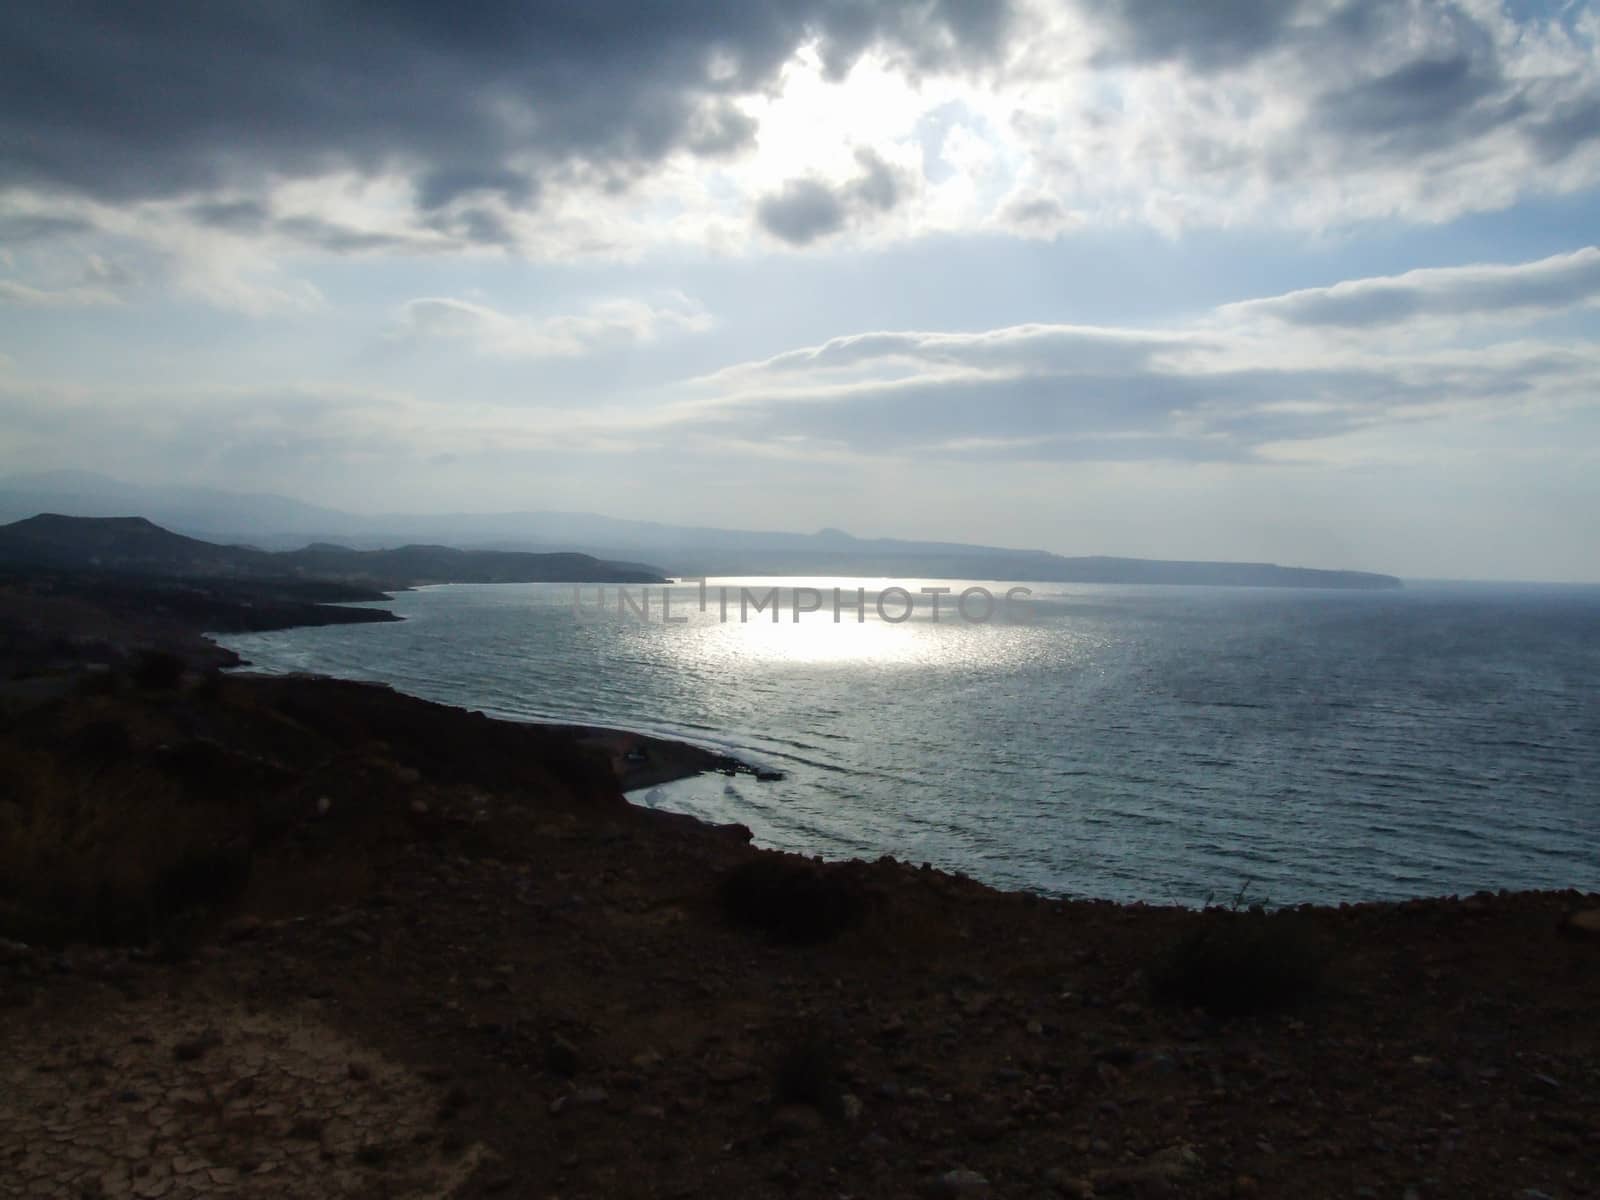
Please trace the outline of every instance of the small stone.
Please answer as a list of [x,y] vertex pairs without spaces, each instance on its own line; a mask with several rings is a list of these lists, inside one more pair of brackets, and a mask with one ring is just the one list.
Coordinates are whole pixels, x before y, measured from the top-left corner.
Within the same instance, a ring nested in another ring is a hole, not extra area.
[[757,1073],[755,1067],[748,1062],[740,1060],[732,1060],[715,1064],[706,1071],[707,1079],[713,1083],[725,1085],[743,1081],[754,1077]]
[[1600,940],[1600,908],[1571,912],[1561,920],[1559,930],[1563,936],[1571,938]]
[[800,1136],[816,1132],[822,1128],[822,1115],[815,1109],[808,1105],[784,1105],[773,1114],[772,1127],[775,1132],[785,1136]]
[[1050,1168],[1044,1172],[1044,1182],[1062,1196],[1074,1200],[1094,1200],[1094,1187],[1090,1181],[1063,1168]]
[[606,1089],[597,1087],[580,1088],[574,1095],[574,1102],[579,1105],[586,1106],[596,1106],[606,1104],[609,1098]]
[[1098,1191],[1110,1192],[1120,1189],[1136,1190],[1142,1188],[1168,1186],[1188,1174],[1199,1165],[1199,1158],[1189,1145],[1176,1145],[1152,1154],[1142,1162],[1130,1165],[1104,1168],[1094,1172],[1091,1179]]
[[958,1168],[946,1172],[935,1180],[929,1190],[931,1194],[937,1197],[974,1197],[987,1196],[990,1191],[990,1184],[986,1177],[975,1171],[963,1168]]
[[854,1123],[861,1117],[863,1109],[862,1101],[856,1096],[848,1093],[840,1097],[841,1112],[845,1121],[849,1123]]
[[221,1042],[220,1036],[213,1032],[208,1032],[183,1040],[173,1046],[173,1057],[180,1062],[189,1062],[196,1061]]
[[552,1073],[565,1078],[569,1078],[577,1073],[579,1066],[579,1055],[576,1047],[568,1040],[558,1035],[552,1038],[546,1047],[545,1058],[546,1068]]
[[246,914],[234,918],[226,923],[222,933],[226,940],[235,942],[255,939],[264,930],[264,923],[260,917],[250,914]]
[[388,1157],[388,1148],[381,1143],[369,1142],[359,1147],[355,1154],[356,1161],[363,1166],[374,1168],[382,1166]]
[[316,806],[316,814],[319,818],[324,817],[331,811],[332,801],[330,797],[325,795],[317,797]]

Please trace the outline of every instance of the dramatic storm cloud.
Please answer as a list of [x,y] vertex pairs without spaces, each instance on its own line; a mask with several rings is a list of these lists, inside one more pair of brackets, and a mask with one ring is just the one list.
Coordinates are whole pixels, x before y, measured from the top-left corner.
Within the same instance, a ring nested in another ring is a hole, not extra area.
[[1600,546],[1574,514],[1600,511],[1600,248],[1600,21],[1591,2],[1468,0],[765,0],[759,3],[440,4],[237,0],[144,5],[17,0],[0,15],[0,473],[55,467],[273,491],[359,508],[569,508],[687,522],[852,530],[1114,552],[1305,560],[1305,545],[1353,547],[1342,564],[1417,573],[1600,578]]
[[998,54],[1011,17],[1005,4],[942,0],[875,4],[814,0],[781,4],[637,3],[583,5],[503,2],[454,7],[428,3],[332,4],[303,0],[267,5],[204,1],[158,5],[23,3],[0,13],[0,182],[123,202],[265,186],[274,179],[399,172],[409,180],[418,212],[470,240],[499,241],[495,210],[535,208],[545,186],[582,182],[619,187],[676,151],[714,160],[750,146],[757,127],[735,100],[767,88],[801,45],[812,45],[829,75],[838,77],[870,50],[919,72],[972,65]]

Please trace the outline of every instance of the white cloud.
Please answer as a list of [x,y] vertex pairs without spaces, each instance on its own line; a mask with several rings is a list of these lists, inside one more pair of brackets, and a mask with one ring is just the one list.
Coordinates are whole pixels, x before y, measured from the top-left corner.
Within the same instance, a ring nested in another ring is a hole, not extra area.
[[1226,6],[1123,4],[1125,23],[1106,18],[1062,23],[1037,53],[1057,66],[1016,88],[1012,126],[1043,187],[1068,207],[1171,229],[1261,222],[1317,229],[1382,218],[1430,222],[1507,206],[1522,196],[1568,192],[1600,181],[1600,68],[1592,13],[1574,23],[1518,21],[1499,5],[1286,3],[1268,1]]
[[454,298],[421,298],[406,302],[393,335],[399,338],[420,343],[444,341],[463,343],[482,353],[511,358],[555,358],[580,356],[610,346],[648,344],[673,333],[701,332],[711,327],[711,318],[693,301],[678,293],[659,305],[626,298],[597,303],[581,314],[534,317],[508,315],[485,305]]
[[112,306],[122,303],[122,298],[108,288],[83,285],[52,289],[35,287],[13,280],[0,280],[0,303],[32,308],[62,308]]
[[[1594,302],[1599,251],[1586,250],[1533,263],[1417,272],[1227,306],[1181,330],[1151,330],[1036,324],[972,333],[874,331],[724,368],[689,384],[689,394],[662,414],[687,434],[752,445],[784,444],[792,453],[860,453],[890,458],[982,458],[1019,461],[1243,460],[1292,457],[1360,430],[1395,429],[1436,420],[1511,421],[1600,406],[1600,348],[1520,338],[1516,331],[1528,313],[1562,313]],[[1350,326],[1398,320],[1397,314],[1417,318],[1395,338],[1351,340]],[[1478,321],[1479,343],[1463,346],[1450,319],[1466,315]]]
[[1343,282],[1329,287],[1299,290],[1286,295],[1227,306],[1219,311],[1226,320],[1266,320],[1292,326],[1342,328],[1360,331],[1426,321],[1459,321],[1471,318],[1501,321],[1524,319],[1600,303],[1600,247],[1591,247],[1529,263],[1505,265],[1490,264],[1416,270],[1397,275]]

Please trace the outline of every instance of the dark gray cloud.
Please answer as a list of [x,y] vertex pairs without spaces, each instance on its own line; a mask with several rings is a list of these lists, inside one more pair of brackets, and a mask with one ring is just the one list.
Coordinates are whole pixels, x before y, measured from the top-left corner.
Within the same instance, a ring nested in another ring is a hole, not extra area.
[[397,167],[413,174],[424,211],[488,193],[517,208],[536,200],[540,174],[595,164],[624,178],[677,149],[720,156],[749,143],[755,127],[728,99],[765,86],[800,45],[814,39],[830,72],[841,74],[869,47],[880,47],[915,70],[983,61],[1004,43],[1010,4],[973,0],[778,0],[727,5],[719,0],[643,0],[587,4],[498,0],[455,6],[420,0],[280,0],[272,5],[229,0],[175,0],[157,5],[130,5],[117,0],[17,0],[0,8],[0,183],[71,189],[112,201],[190,194],[277,176],[307,176],[342,167],[364,173]]
[[1278,46],[1292,26],[1298,10],[1304,7],[1302,0],[1108,0],[1081,6],[1101,23],[1108,44],[1102,58],[1138,62],[1179,60],[1203,70],[1231,67]]
[[1544,108],[1532,127],[1535,143],[1547,163],[1559,162],[1567,158],[1579,147],[1600,137],[1600,95],[1590,94],[1556,101]]
[[887,212],[898,203],[904,192],[904,182],[899,172],[869,148],[862,148],[855,154],[863,173],[849,185],[846,193],[864,207]]
[[264,205],[254,200],[217,200],[200,202],[189,206],[188,213],[201,224],[231,232],[248,233],[262,229],[269,222],[269,213]]
[[1428,54],[1359,84],[1326,92],[1313,105],[1312,125],[1335,135],[1359,157],[1402,159],[1469,142],[1499,128],[1510,126],[1528,114],[1531,103],[1521,88],[1511,85],[1490,48],[1475,53],[1462,50],[1446,54]]
[[527,174],[498,167],[466,166],[467,167],[433,169],[421,178],[417,191],[417,204],[425,210],[435,210],[447,206],[461,196],[475,194],[499,195],[513,207],[523,207],[532,199],[536,184]]
[[93,228],[92,223],[76,217],[39,214],[17,214],[13,215],[0,215],[0,246],[23,243],[65,235],[90,232]]
[[337,253],[347,253],[379,250],[412,248],[416,246],[416,239],[403,236],[355,229],[315,217],[295,216],[278,220],[272,223],[272,230],[292,238]]
[[799,247],[838,232],[853,221],[892,210],[907,194],[910,184],[903,173],[867,147],[855,151],[861,174],[839,186],[811,177],[792,179],[757,203],[757,220],[770,234]]
[[813,179],[789,180],[779,191],[764,198],[758,203],[757,216],[760,224],[773,235],[793,245],[805,245],[842,229],[847,219],[846,206],[838,193],[823,182]]
[[[1081,5],[1105,39],[1097,59],[1101,64],[1176,61],[1200,75],[1228,71],[1269,55],[1281,54],[1310,100],[1306,124],[1294,133],[1299,152],[1278,169],[1299,174],[1336,151],[1345,167],[1361,162],[1404,160],[1461,147],[1508,129],[1532,142],[1545,162],[1559,161],[1600,136],[1600,97],[1593,76],[1551,74],[1548,62],[1537,71],[1508,72],[1503,42],[1489,29],[1486,16],[1450,0],[1398,5],[1390,0],[1215,0],[1191,4],[1178,0],[1114,0],[1109,4]],[[1583,38],[1564,25],[1567,36]]]
[[[247,200],[203,200],[186,206],[187,215],[207,227],[241,235],[275,234],[335,253],[354,253],[391,249],[427,250],[426,242],[417,236],[360,229],[311,215],[297,215],[275,219],[264,203]],[[430,214],[425,223],[459,220],[460,214]]]

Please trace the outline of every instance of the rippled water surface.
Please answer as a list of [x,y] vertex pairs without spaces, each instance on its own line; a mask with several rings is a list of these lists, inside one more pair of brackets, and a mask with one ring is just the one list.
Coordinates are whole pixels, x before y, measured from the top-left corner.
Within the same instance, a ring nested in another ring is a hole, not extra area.
[[1396,593],[1034,585],[1025,623],[977,623],[931,618],[926,600],[904,623],[880,620],[869,594],[864,623],[847,606],[835,625],[829,606],[794,623],[789,591],[777,625],[764,612],[741,624],[736,580],[725,623],[713,588],[704,613],[693,585],[673,588],[672,625],[661,621],[661,588],[651,588],[649,621],[584,587],[577,615],[571,585],[455,585],[399,594],[390,605],[404,623],[301,629],[220,639],[266,670],[303,670],[388,682],[407,692],[507,717],[595,723],[657,732],[715,745],[788,773],[776,784],[705,776],[634,796],[637,801],[749,825],[762,843],[833,856],[890,855],[959,869],[991,882],[1063,893],[1191,904],[1240,890],[1281,903],[1464,892],[1483,887],[1600,887],[1600,589],[1421,585]]

